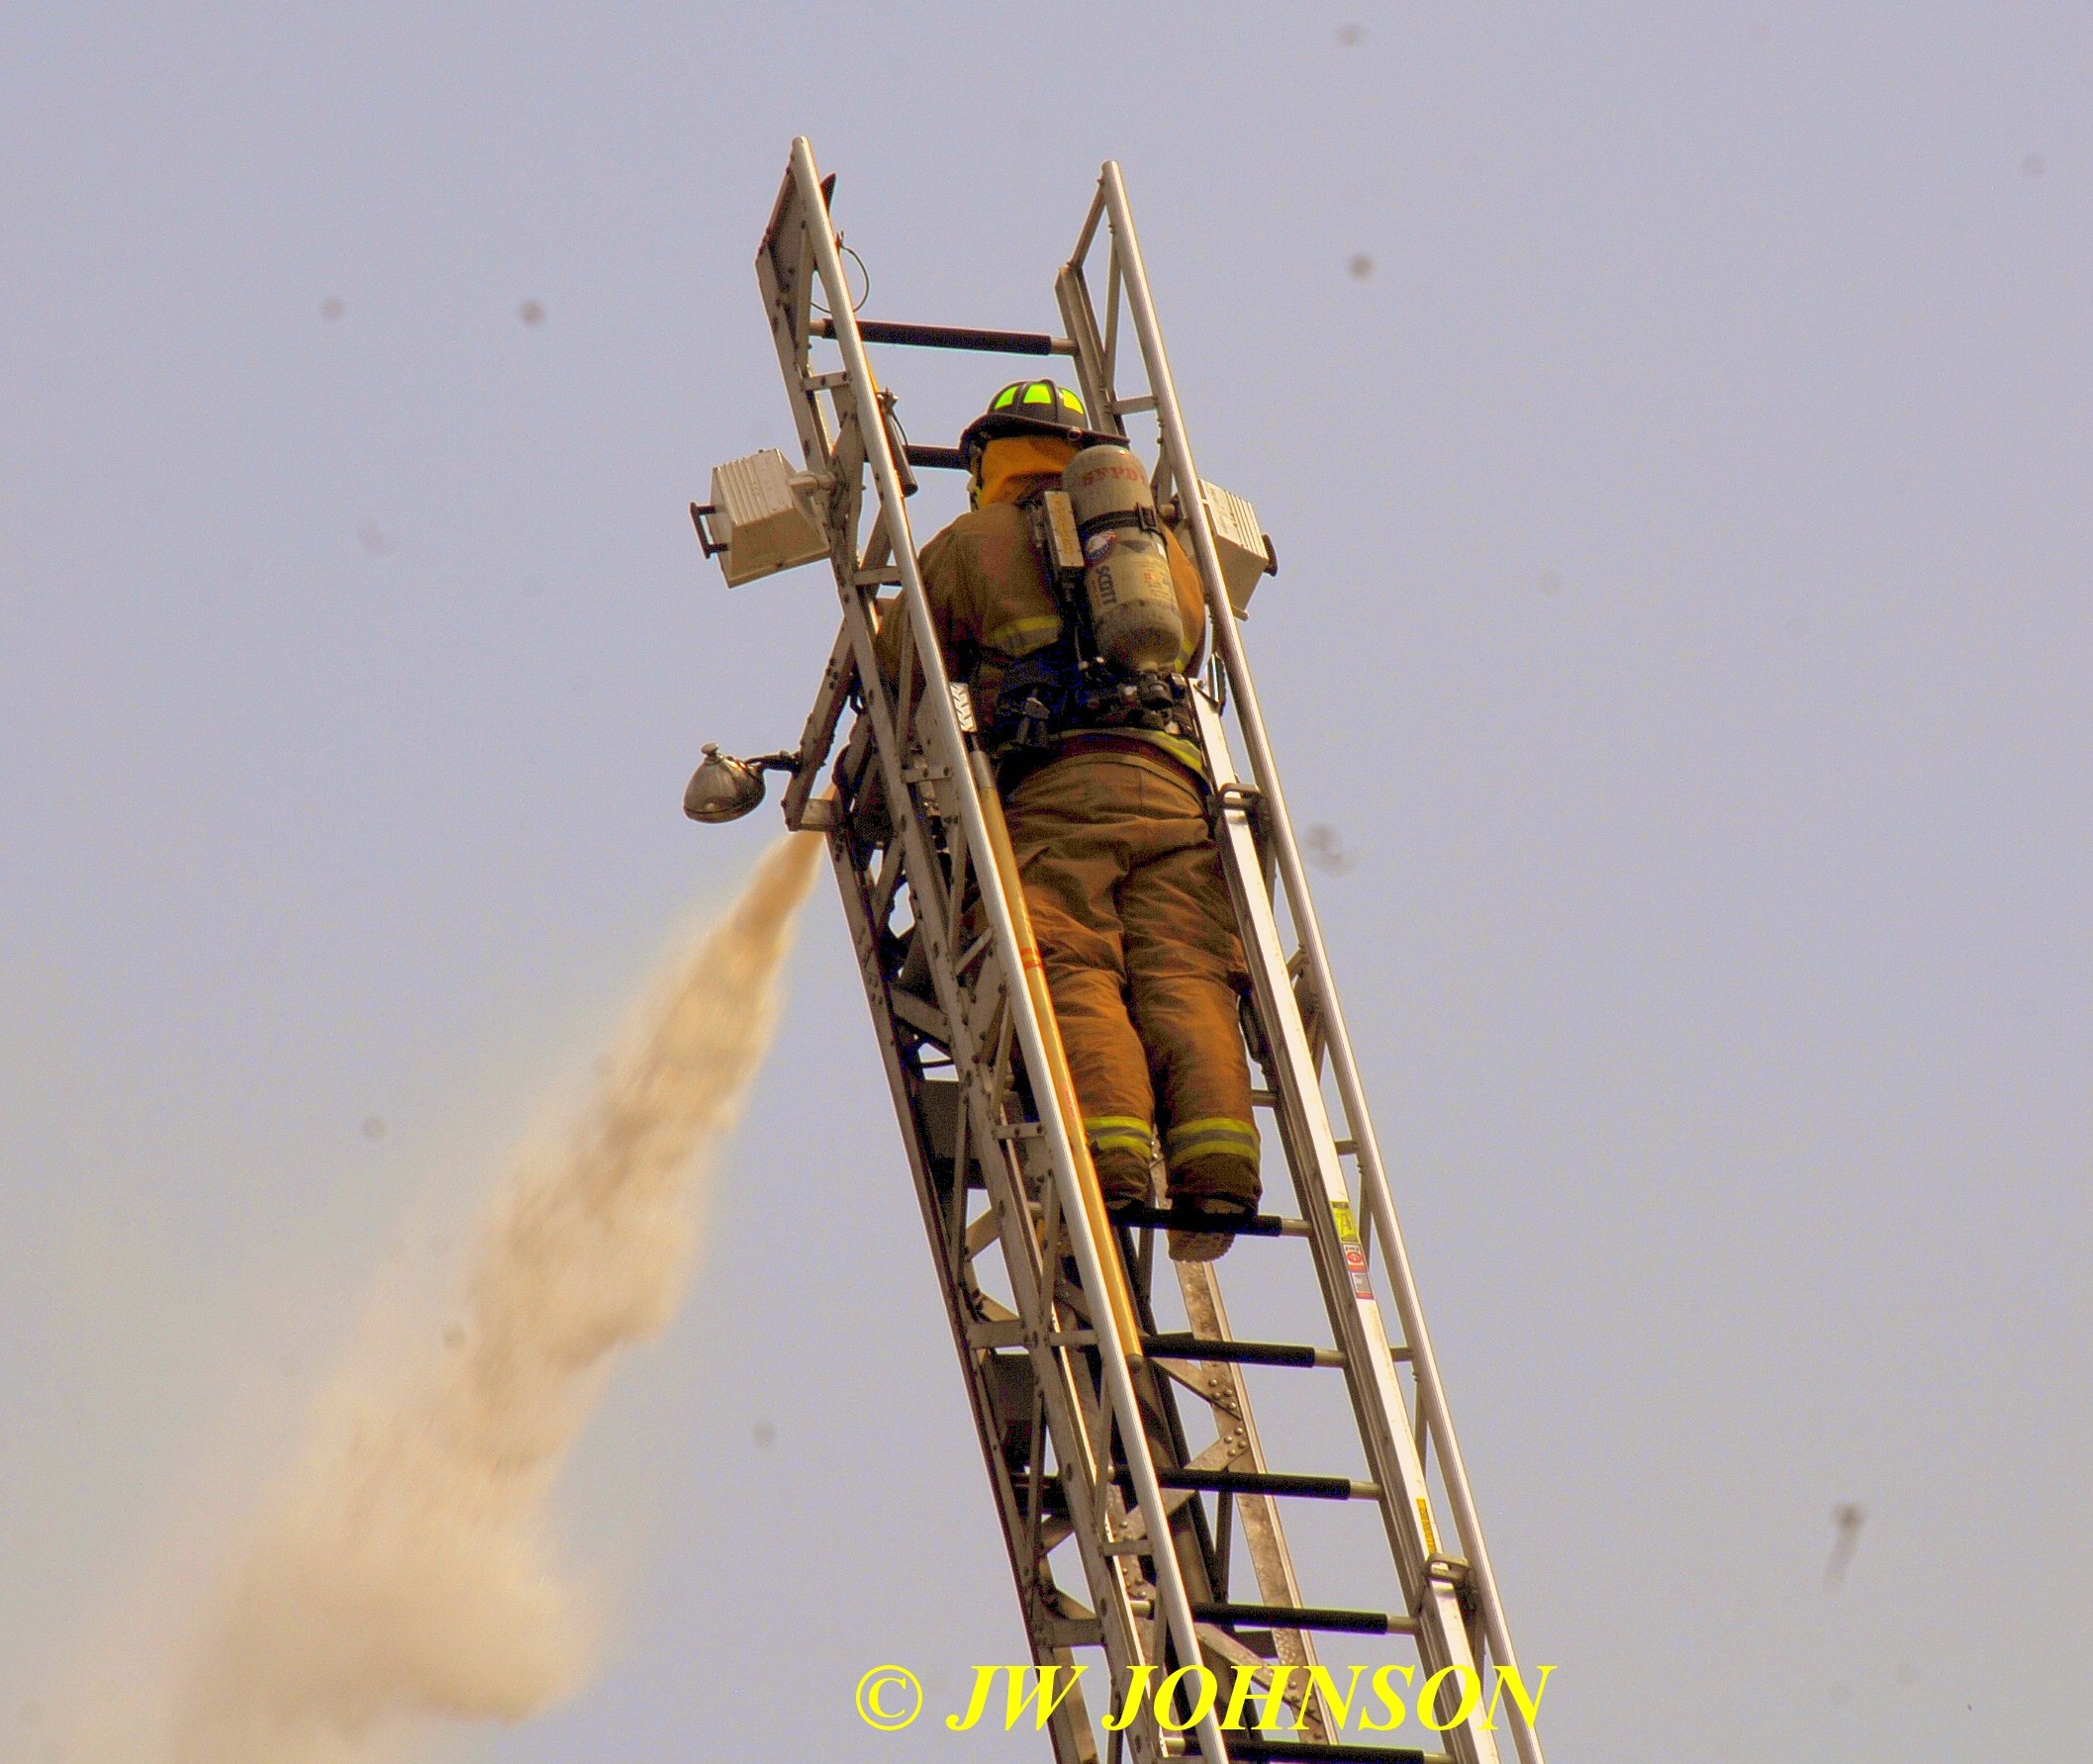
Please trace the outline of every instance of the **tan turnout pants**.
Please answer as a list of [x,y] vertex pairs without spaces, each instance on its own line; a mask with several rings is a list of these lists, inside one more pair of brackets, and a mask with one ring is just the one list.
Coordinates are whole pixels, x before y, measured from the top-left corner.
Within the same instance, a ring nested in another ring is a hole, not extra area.
[[1260,1149],[1237,1006],[1244,966],[1231,905],[1198,787],[1169,760],[1105,751],[1069,754],[1025,779],[1008,797],[1005,815],[1100,1185],[1108,1201],[1147,1200],[1155,1136],[1159,1127],[1172,1199],[1230,1198],[1256,1202]]

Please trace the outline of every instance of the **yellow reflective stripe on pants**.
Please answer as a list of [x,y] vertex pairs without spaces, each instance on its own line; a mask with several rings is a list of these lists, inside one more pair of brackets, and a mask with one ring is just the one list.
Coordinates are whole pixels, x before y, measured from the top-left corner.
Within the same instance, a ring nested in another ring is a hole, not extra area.
[[1255,1165],[1260,1157],[1261,1143],[1255,1124],[1226,1116],[1181,1123],[1170,1129],[1166,1140],[1169,1161],[1174,1166],[1196,1157],[1230,1154],[1247,1158]]
[[1153,1132],[1151,1124],[1145,1118],[1120,1116],[1086,1116],[1083,1121],[1086,1136],[1094,1150],[1101,1153],[1119,1151],[1132,1152],[1145,1159],[1153,1155]]

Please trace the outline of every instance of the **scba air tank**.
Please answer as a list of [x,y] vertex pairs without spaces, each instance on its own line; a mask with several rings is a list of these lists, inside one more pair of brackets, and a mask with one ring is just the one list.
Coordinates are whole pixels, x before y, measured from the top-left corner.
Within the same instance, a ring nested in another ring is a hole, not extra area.
[[1085,586],[1094,638],[1102,660],[1132,674],[1172,672],[1179,666],[1186,636],[1173,574],[1147,477],[1133,454],[1123,446],[1102,443],[1077,454],[1063,475],[1085,559]]

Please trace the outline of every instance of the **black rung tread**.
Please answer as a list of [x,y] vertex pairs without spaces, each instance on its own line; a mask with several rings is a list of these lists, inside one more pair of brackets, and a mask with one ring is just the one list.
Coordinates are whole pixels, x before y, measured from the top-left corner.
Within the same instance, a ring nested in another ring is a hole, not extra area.
[[968,466],[966,456],[958,447],[946,447],[924,444],[908,443],[904,450],[908,464],[929,469],[965,470]]
[[1374,1634],[1404,1632],[1404,1622],[1385,1613],[1324,1608],[1300,1608],[1265,1605],[1193,1603],[1192,1612],[1195,1620],[1222,1626],[1257,1625],[1285,1629]]
[[1210,1340],[1183,1333],[1143,1337],[1143,1349],[1149,1356],[1214,1362],[1312,1368],[1320,1363],[1317,1348],[1306,1345]]
[[1157,1474],[1161,1488],[1200,1492],[1286,1495],[1333,1500],[1350,1500],[1362,1485],[1344,1477],[1302,1474],[1243,1471],[1198,1471],[1159,1468]]
[[1289,1221],[1283,1216],[1255,1214],[1212,1214],[1189,1209],[1126,1206],[1111,1209],[1110,1216],[1115,1224],[1144,1229],[1168,1229],[1232,1236],[1275,1237],[1285,1235]]
[[[1156,1472],[1159,1486],[1163,1490],[1255,1495],[1287,1495],[1330,1500],[1378,1499],[1376,1486],[1343,1477],[1290,1473],[1197,1470],[1159,1466]],[[1131,1494],[1131,1473],[1123,1463],[1115,1465],[1113,1473],[1116,1483]]]
[[[875,321],[859,318],[856,330],[863,342],[953,349],[957,350],[1045,356],[1055,353],[1058,339],[1052,334],[970,327]],[[812,336],[833,337],[833,320],[815,319],[809,327]]]
[[[1417,1748],[1398,1748],[1308,1742],[1291,1743],[1230,1733],[1226,1741],[1231,1759],[1250,1764],[1257,1760],[1296,1761],[1300,1764],[1425,1764],[1446,1754],[1429,1754]],[[1188,1764],[1199,1754],[1188,1754]]]

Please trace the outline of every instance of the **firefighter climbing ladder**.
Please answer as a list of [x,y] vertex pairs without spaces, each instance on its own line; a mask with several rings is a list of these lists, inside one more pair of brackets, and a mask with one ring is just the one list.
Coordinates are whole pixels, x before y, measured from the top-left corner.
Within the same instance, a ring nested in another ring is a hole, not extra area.
[[[842,605],[842,626],[796,755],[780,755],[787,821],[827,837],[991,1479],[1035,1663],[1067,1669],[1101,1648],[1107,1672],[1087,1674],[1047,1720],[1057,1761],[1439,1758],[1495,1764],[1507,1732],[1522,1764],[1544,1764],[1539,1739],[1513,1698],[1488,1695],[1515,1661],[1225,580],[1117,166],[1108,163],[1058,287],[1060,336],[877,323],[855,316],[821,176],[801,138],[756,259],[760,283]],[[1157,502],[1172,499],[1205,588],[1215,651],[1192,697],[1213,780],[1217,831],[1253,981],[1251,1037],[1298,1212],[1244,1222],[1235,1257],[1260,1283],[1297,1279],[1306,1254],[1332,1330],[1328,1346],[1235,1340],[1215,1265],[1166,1262],[1157,1248],[1168,1214],[1104,1215],[972,704],[948,676],[930,630],[905,505],[912,468],[958,464],[950,449],[905,445],[866,353],[871,343],[1070,357],[1094,426],[1124,433],[1126,417],[1152,413],[1160,432]],[[1382,1633],[1415,1653],[1413,1692],[1443,1672],[1435,1718],[1453,1719],[1466,1667],[1484,1695],[1425,1752],[1374,1747],[1343,1726],[1305,1669],[1287,1675],[1272,1727],[1221,1724],[1238,1666],[1268,1691],[1277,1666],[1311,1666],[1317,1632]],[[1318,1608],[1298,1586],[1279,1511],[1293,1499],[1346,1501],[1377,1516],[1392,1561],[1381,1610]],[[1355,1479],[1269,1457],[1249,1406],[1246,1367],[1343,1380],[1368,1474]],[[1117,1732],[1105,1728],[1131,1689],[1202,1663],[1219,1679],[1223,1698],[1193,1723],[1190,1674],[1159,1721],[1152,1705]],[[904,620],[900,683],[882,681],[873,649],[884,588],[886,616]],[[1158,1333],[1158,1264],[1174,1269],[1186,1330]],[[1121,326],[1131,324],[1144,391],[1119,390]],[[1230,1588],[1238,1535],[1257,1585],[1254,1601]],[[1101,325],[1086,272],[1098,249],[1107,255]],[[1203,1406],[1213,1442],[1194,1450],[1184,1404]],[[1392,1304],[1392,1342],[1377,1284]]]

